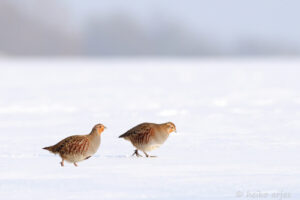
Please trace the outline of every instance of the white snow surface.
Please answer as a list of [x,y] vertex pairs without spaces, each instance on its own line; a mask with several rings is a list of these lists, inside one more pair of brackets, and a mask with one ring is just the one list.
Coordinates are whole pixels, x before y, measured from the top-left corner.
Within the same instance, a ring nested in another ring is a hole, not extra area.
[[[81,59],[25,59],[15,60],[7,58],[0,61],[0,199],[6,200],[13,199],[81,199],[129,199],[165,199],[178,200],[211,199],[215,200],[247,199],[300,200],[300,60],[260,59],[256,60],[246,59],[235,60],[225,59],[192,60],[152,59],[109,59],[105,60]],[[78,163],[78,168],[66,162],[64,167],[59,166],[60,158],[42,149],[68,136],[78,134],[87,134],[96,123],[102,123],[108,127],[102,135],[101,145],[97,153],[88,160]],[[133,126],[142,122],[152,122],[161,123],[170,121],[175,122],[178,133],[172,133],[164,145],[149,154],[159,156],[155,158],[131,158],[134,148],[129,142],[117,137]]]

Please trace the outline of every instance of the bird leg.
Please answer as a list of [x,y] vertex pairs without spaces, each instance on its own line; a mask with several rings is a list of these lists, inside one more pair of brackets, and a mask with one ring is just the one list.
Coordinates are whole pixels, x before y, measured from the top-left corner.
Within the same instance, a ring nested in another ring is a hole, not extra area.
[[149,157],[149,156],[144,150],[143,153],[147,156],[145,157]]
[[77,167],[78,166],[76,162],[72,163],[75,164],[73,165]]
[[63,168],[64,166],[64,159],[62,159],[62,161],[60,163]]
[[132,155],[132,156],[136,155],[138,157],[143,157],[138,153],[138,149],[136,149]]
[[146,156],[147,157],[155,157],[157,156],[152,156],[148,154],[144,151],[143,152]]

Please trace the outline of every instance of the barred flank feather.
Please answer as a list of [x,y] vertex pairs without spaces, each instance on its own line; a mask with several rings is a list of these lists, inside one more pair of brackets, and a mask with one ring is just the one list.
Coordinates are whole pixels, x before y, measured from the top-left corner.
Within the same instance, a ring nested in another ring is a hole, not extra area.
[[119,138],[123,138],[131,141],[134,146],[139,145],[143,145],[148,143],[153,134],[153,127],[152,129],[153,124],[149,123],[143,123],[136,126],[129,130],[125,133],[119,136]]

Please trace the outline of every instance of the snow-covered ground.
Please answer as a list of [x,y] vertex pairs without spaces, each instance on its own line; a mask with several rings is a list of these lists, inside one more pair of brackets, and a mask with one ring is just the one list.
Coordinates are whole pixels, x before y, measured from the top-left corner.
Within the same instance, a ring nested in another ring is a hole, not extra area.
[[[300,60],[152,60],[148,59],[134,60],[125,59],[117,60],[15,60],[1,59],[0,67],[0,199],[6,200],[13,199],[126,199],[130,200],[141,199],[185,199],[189,200],[198,199],[228,200],[234,199],[299,200],[300,194]],[[59,164],[60,158],[42,149],[42,147],[53,144],[69,135],[88,133],[94,124],[101,122],[109,128],[102,135],[101,147],[95,156],[88,160],[79,163],[79,168],[67,163],[63,169]],[[172,133],[166,143],[160,148],[150,153],[158,158],[136,158],[130,157],[134,149],[129,142],[117,137],[133,126],[144,121],[157,123],[171,121],[176,124],[178,133]]]

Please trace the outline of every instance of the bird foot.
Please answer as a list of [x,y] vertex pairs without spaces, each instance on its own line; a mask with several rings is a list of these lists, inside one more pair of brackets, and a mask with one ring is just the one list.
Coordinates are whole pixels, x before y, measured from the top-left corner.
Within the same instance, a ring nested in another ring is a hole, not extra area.
[[78,167],[77,163],[73,162],[75,163],[73,163],[75,167]]
[[148,154],[145,152],[143,153],[147,156],[145,157],[158,157],[156,156],[152,156]]
[[62,168],[63,166],[64,168],[64,162],[62,160],[60,163]]
[[132,155],[132,156],[136,155],[138,157],[142,157],[138,152],[138,150],[135,150],[133,154]]

